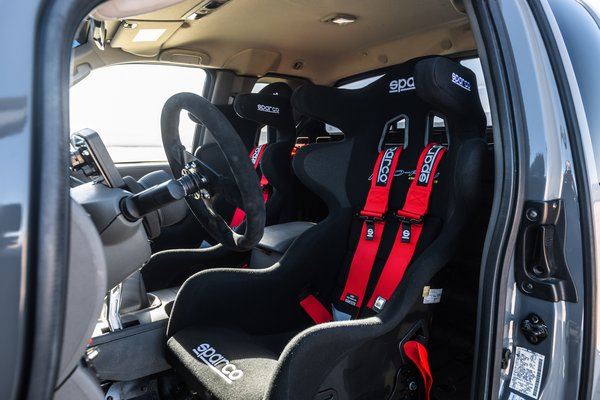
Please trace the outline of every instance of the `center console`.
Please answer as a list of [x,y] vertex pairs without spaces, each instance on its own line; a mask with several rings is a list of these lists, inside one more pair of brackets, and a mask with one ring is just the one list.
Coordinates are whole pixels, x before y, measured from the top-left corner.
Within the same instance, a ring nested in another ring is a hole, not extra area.
[[166,361],[164,353],[167,323],[171,309],[179,288],[177,287],[157,291],[147,294],[149,306],[139,310],[119,314],[122,328],[116,330],[109,325],[108,306],[104,307],[102,315],[97,324],[87,351],[88,357],[99,378],[103,380],[126,381],[136,379],[163,371],[172,368]]

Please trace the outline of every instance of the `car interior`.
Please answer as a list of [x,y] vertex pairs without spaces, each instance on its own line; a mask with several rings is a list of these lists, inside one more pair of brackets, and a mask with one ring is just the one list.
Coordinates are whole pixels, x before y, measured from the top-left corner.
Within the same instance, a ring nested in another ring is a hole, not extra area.
[[[72,47],[71,86],[84,81],[92,71],[123,64],[152,64],[203,69],[207,76],[201,96],[191,81],[189,91],[177,93],[165,102],[159,119],[164,160],[116,163],[95,126],[70,132],[71,231],[67,309],[56,399],[164,400],[168,399],[245,400],[262,399],[463,399],[471,396],[481,259],[493,200],[495,151],[486,88],[467,11],[460,0],[154,0],[140,5],[124,0],[111,0],[94,7],[79,25]],[[194,124],[193,144],[182,144],[180,120],[189,118]]]

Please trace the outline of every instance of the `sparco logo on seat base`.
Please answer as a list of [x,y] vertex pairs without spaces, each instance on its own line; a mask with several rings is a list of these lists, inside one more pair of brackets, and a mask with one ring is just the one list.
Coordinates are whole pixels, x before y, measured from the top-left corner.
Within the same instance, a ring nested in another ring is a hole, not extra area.
[[192,350],[195,355],[214,372],[222,378],[225,382],[229,384],[243,377],[243,371],[238,368],[222,355],[218,353],[209,343],[203,343]]

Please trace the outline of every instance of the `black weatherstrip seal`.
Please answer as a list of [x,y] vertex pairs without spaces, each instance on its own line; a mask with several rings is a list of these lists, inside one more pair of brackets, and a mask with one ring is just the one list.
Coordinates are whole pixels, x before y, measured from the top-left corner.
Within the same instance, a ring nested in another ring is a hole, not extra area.
[[31,312],[29,322],[34,335],[28,339],[30,351],[29,358],[26,362],[29,371],[23,375],[25,383],[21,390],[20,398],[31,400],[43,400],[53,398],[57,383],[62,348],[66,303],[66,291],[68,275],[68,257],[70,201],[69,193],[68,154],[68,104],[70,72],[71,43],[80,22],[101,0],[52,0],[45,3],[37,17],[38,21],[36,36],[33,117],[34,142],[32,148],[34,159],[38,161],[33,167],[33,176],[44,177],[31,182],[33,195],[32,202],[32,217],[30,223],[30,237],[34,238],[33,250],[28,262],[33,266],[34,275],[28,278],[28,289],[36,295],[30,298],[27,305]]
[[[535,19],[548,54],[550,63],[556,82],[567,127],[567,131],[573,154],[573,161],[578,172],[574,174],[576,183],[579,193],[578,200],[581,217],[581,228],[583,257],[584,293],[582,297],[584,310],[583,343],[582,355],[594,355],[594,339],[596,335],[594,320],[595,312],[594,308],[596,293],[594,286],[595,279],[593,243],[590,242],[593,236],[592,223],[592,210],[588,200],[590,196],[590,191],[586,181],[587,171],[584,159],[584,152],[583,145],[580,140],[580,129],[577,119],[576,109],[570,92],[568,79],[562,63],[560,52],[544,9],[540,2],[535,0],[526,0]],[[591,398],[592,393],[594,357],[582,357],[582,364],[579,399]]]
[[495,159],[496,177],[494,191],[494,203],[491,213],[488,231],[484,250],[480,280],[476,342],[471,393],[470,399],[481,399],[496,398],[499,388],[500,361],[502,345],[503,313],[499,311],[505,308],[505,296],[509,270],[506,265],[510,261],[505,257],[511,251],[518,227],[517,215],[521,215],[523,200],[523,179],[521,172],[520,150],[516,132],[526,132],[527,128],[524,124],[524,112],[508,35],[502,21],[502,15],[496,2],[477,0],[466,4],[473,31],[477,39],[482,66],[494,79],[488,87],[490,95],[490,105],[497,118],[494,125]]

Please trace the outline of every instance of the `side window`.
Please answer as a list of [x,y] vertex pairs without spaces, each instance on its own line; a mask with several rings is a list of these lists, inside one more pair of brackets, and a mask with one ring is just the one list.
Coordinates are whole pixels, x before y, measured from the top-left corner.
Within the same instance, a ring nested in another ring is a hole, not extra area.
[[[89,128],[98,132],[115,162],[141,162],[164,161],[166,157],[162,145],[160,126],[160,118],[163,105],[171,95],[181,92],[192,92],[200,95],[203,91],[206,75],[202,69],[169,65],[145,64],[127,64],[110,66],[94,70],[85,78],[70,88],[70,133],[75,132],[84,128]],[[183,145],[191,147],[196,124],[183,112],[180,119],[180,133]]]
[[598,79],[598,61],[600,57],[600,5],[596,2],[563,2],[552,0],[550,3],[565,43],[578,85],[582,100],[592,143],[592,149],[596,163],[596,171],[600,176],[600,79]]
[[480,100],[482,104],[482,107],[486,115],[487,123],[487,127],[492,125],[491,117],[489,100],[485,84],[485,80],[480,60],[479,58],[471,58],[469,59],[465,59],[460,62],[462,65],[470,69],[475,73],[477,81]]

